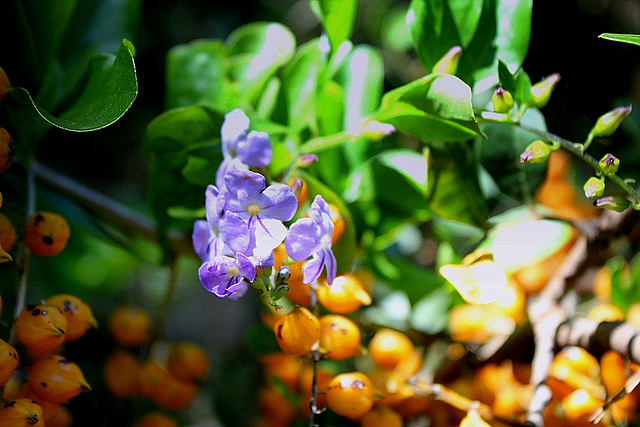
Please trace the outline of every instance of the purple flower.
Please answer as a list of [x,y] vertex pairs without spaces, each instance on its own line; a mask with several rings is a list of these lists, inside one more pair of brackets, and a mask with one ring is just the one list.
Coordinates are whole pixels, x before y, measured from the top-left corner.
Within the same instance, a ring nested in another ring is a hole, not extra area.
[[247,134],[249,126],[249,120],[242,110],[235,109],[225,115],[225,119],[221,128],[222,151],[224,158],[220,166],[216,175],[216,183],[219,188],[224,189],[224,176],[228,170],[240,168],[246,168],[246,166],[258,168],[267,166],[270,162],[272,158],[272,150],[268,134],[264,132],[252,131]]
[[326,266],[327,283],[331,285],[336,275],[336,259],[331,249],[334,226],[330,216],[328,204],[321,196],[317,194],[310,208],[308,216],[297,220],[291,227],[285,241],[287,255],[295,261],[302,261],[312,255],[312,259],[307,262],[303,268],[303,283],[310,283],[317,279]]
[[224,242],[235,252],[243,253],[248,256],[253,256],[256,263],[262,264],[272,257],[272,252],[284,239],[287,233],[286,227],[281,223],[292,218],[297,208],[297,200],[290,188],[283,184],[274,184],[267,187],[265,178],[260,174],[245,170],[234,169],[227,172],[225,179],[226,186],[228,191],[225,195],[225,211],[220,224],[221,236]]
[[195,251],[199,256],[203,262],[207,261],[211,258],[222,254],[224,247],[223,241],[220,237],[220,219],[223,213],[224,201],[224,197],[215,186],[209,185],[205,192],[206,220],[199,220],[195,221],[192,237],[193,246]]
[[245,255],[238,253],[235,258],[227,256],[220,256],[212,257],[210,261],[204,262],[199,269],[199,274],[200,280],[205,288],[219,297],[237,299],[245,293],[248,287],[248,283],[244,280],[253,281],[256,275],[256,268]]

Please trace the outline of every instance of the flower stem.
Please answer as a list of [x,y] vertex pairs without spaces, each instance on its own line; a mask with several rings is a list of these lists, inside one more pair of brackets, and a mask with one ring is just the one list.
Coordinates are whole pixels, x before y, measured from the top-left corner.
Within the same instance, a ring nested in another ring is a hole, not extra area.
[[177,258],[175,254],[171,254],[168,262],[169,272],[169,276],[163,302],[159,310],[159,314],[156,320],[147,349],[147,354],[143,356],[146,359],[149,355],[153,353],[153,347],[163,334],[167,313],[171,304],[171,301],[175,292],[178,277]]
[[[520,128],[536,135],[555,146],[559,146],[577,156],[594,169],[598,175],[602,172],[598,160],[585,152],[586,145],[575,143],[549,132],[530,127],[518,122],[502,121],[499,123],[507,123]],[[606,177],[623,189],[633,200],[633,208],[640,211],[640,193],[626,181],[615,174],[610,174]],[[494,120],[484,117],[482,120],[494,122]]]

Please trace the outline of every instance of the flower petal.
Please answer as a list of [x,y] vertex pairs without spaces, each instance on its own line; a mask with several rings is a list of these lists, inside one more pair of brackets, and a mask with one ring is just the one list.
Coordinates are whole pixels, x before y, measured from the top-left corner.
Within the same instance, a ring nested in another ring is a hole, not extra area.
[[336,276],[337,270],[337,264],[336,259],[333,253],[330,249],[323,249],[325,256],[325,260],[324,264],[326,268],[327,282],[330,286],[332,284]]
[[194,251],[198,254],[200,258],[203,262],[208,260],[209,256],[211,240],[212,240],[211,229],[208,222],[204,220],[196,220],[194,224],[192,236],[192,240]]
[[263,218],[258,217],[254,223],[254,227],[253,231],[255,236],[255,242],[256,248],[253,253],[262,259],[268,257],[271,252],[284,240],[287,234],[287,230],[281,221],[275,219]]
[[290,187],[284,184],[273,184],[266,188],[262,193],[269,200],[261,206],[261,213],[265,216],[285,221],[290,220],[294,216],[297,209],[297,200]]
[[320,276],[325,263],[325,259],[326,255],[324,251],[315,252],[311,260],[306,262],[303,268],[303,283],[307,284],[311,283],[315,280]]
[[251,235],[247,223],[237,214],[230,211],[226,211],[220,221],[220,239],[234,252],[246,253],[250,248]]
[[235,109],[224,115],[226,116],[221,127],[221,138],[223,145],[223,152],[224,152],[226,144],[233,144],[246,134],[250,123],[249,119],[241,109]]
[[246,138],[239,140],[236,147],[237,148],[238,156],[242,162],[252,167],[264,167],[268,166],[272,158],[272,150],[268,134],[264,132],[251,131]]
[[310,218],[301,218],[291,225],[289,232],[285,240],[285,248],[288,255],[295,261],[301,261],[306,259],[320,249],[322,235],[320,234],[320,230],[316,222]]

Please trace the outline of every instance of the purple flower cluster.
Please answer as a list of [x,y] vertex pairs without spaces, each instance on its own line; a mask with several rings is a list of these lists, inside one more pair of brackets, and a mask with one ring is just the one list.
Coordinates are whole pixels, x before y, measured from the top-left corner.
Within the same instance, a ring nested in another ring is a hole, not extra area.
[[294,261],[303,261],[310,257],[303,268],[303,281],[308,284],[317,279],[326,266],[328,282],[332,282],[336,274],[336,261],[331,249],[333,226],[327,204],[321,196],[316,196],[307,217],[297,220],[289,229],[282,223],[293,219],[297,209],[297,200],[291,189],[287,185],[275,183],[268,186],[263,175],[249,169],[267,167],[273,157],[268,134],[251,130],[248,134],[249,120],[242,110],[236,109],[226,114],[221,130],[222,148],[224,159],[216,173],[216,186],[208,185],[205,194],[206,220],[197,220],[194,224],[192,238],[194,249],[203,262],[199,270],[200,281],[206,289],[220,297],[236,299],[245,294],[249,284],[256,279],[256,268],[265,269],[274,265],[273,250],[284,241],[287,252]]

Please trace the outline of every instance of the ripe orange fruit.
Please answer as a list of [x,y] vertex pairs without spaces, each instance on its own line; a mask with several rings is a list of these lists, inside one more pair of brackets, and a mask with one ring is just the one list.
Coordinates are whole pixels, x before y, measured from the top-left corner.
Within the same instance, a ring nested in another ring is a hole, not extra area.
[[331,217],[334,227],[332,238],[332,244],[335,244],[337,240],[341,237],[344,231],[345,225],[344,220],[337,206],[333,204],[329,203],[328,205],[330,217]]
[[[5,128],[0,126],[0,173],[6,171],[10,166],[15,155],[15,146],[12,139],[10,135]],[[2,91],[2,87],[1,76],[0,79],[0,95]]]
[[115,309],[111,314],[108,321],[108,328],[111,335],[118,344],[126,347],[140,345],[149,340],[151,335],[151,319],[148,313],[143,309],[127,305],[123,305]]
[[28,381],[32,390],[48,402],[57,403],[62,403],[78,395],[82,392],[91,390],[89,385],[86,381],[78,365],[61,356],[54,355],[47,358],[41,359],[35,362],[29,369]]
[[113,395],[119,398],[123,399],[132,397],[138,393],[138,377],[141,366],[137,358],[127,351],[121,349],[117,349],[107,357],[103,367],[103,376],[106,385]]
[[403,427],[403,420],[399,413],[389,407],[383,406],[379,406],[374,408],[362,417],[360,421],[362,427]]
[[98,325],[89,306],[77,297],[66,294],[59,294],[51,297],[46,300],[46,304],[57,307],[67,319],[67,327],[65,337],[65,342],[73,341],[83,336],[90,328],[97,328]]
[[345,316],[334,314],[320,316],[320,347],[326,352],[325,356],[332,360],[341,360],[361,354],[361,334],[357,325]]
[[32,215],[27,222],[23,236],[24,245],[36,255],[45,257],[59,254],[65,247],[70,234],[70,229],[68,223],[62,216],[55,213],[41,211]]
[[327,386],[325,395],[327,407],[337,414],[350,418],[358,419],[364,416],[372,407],[376,397],[376,393],[373,387],[371,380],[363,373],[354,371],[346,373],[339,374],[332,379]]
[[170,411],[181,411],[190,407],[199,389],[197,385],[193,383],[179,380],[170,375],[159,391],[159,393],[150,397],[153,402],[160,408]]
[[278,425],[288,425],[294,418],[296,414],[296,406],[279,392],[271,385],[268,384],[261,387],[258,391],[258,406],[261,413],[268,419],[272,421],[277,421]]
[[353,312],[364,305],[370,305],[372,301],[370,295],[366,292],[358,278],[351,274],[345,274],[336,277],[332,284],[321,283],[317,290],[317,297],[321,305],[331,312],[339,314],[348,314]]
[[266,379],[270,381],[275,378],[285,384],[291,391],[296,391],[300,373],[302,368],[302,360],[298,357],[294,355],[279,352],[260,355],[259,360],[263,367],[263,371]]
[[3,69],[4,68],[0,67],[0,101],[3,101],[2,100],[11,89],[11,85],[8,77],[6,73]]
[[195,343],[185,342],[175,342],[170,346],[167,358],[167,370],[173,377],[185,382],[200,383],[206,378],[209,372],[210,364],[209,358],[204,349]]
[[8,252],[12,247],[16,240],[17,236],[15,229],[9,219],[4,213],[0,213],[0,247]]
[[15,322],[15,331],[17,340],[30,350],[37,352],[46,352],[54,349],[63,344],[67,326],[67,320],[57,307],[45,305],[39,305],[31,304],[23,308]]
[[3,403],[0,412],[0,427],[23,427],[44,426],[42,407],[37,403],[28,399],[15,399]]
[[168,385],[170,378],[168,371],[156,360],[151,358],[144,361],[141,366],[138,376],[138,389],[141,395],[153,400],[158,396],[162,394],[163,391]]
[[11,378],[17,367],[19,361],[19,357],[18,353],[15,348],[0,338],[0,386],[4,386]]
[[165,414],[158,412],[154,412],[145,415],[137,420],[131,427],[178,427],[177,422],[172,418]]
[[385,369],[393,369],[403,360],[413,355],[415,348],[411,340],[403,333],[399,331],[387,328],[383,328],[376,331],[368,346],[370,356],[376,365]]
[[274,327],[276,338],[279,345],[283,352],[290,354],[299,355],[309,354],[320,337],[320,324],[318,320],[306,307],[294,306],[294,308],[287,314],[278,319]]

